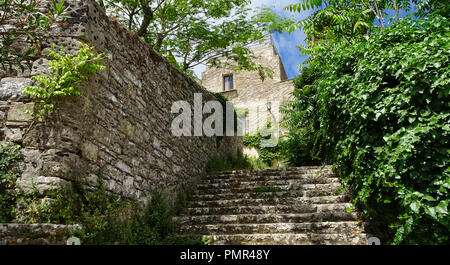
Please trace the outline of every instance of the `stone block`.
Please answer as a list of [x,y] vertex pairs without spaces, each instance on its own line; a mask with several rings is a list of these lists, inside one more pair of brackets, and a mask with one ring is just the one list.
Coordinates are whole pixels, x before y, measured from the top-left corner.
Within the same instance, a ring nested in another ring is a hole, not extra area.
[[90,142],[86,142],[81,145],[82,156],[88,160],[95,163],[96,162],[97,162],[99,154],[99,150],[98,147]]
[[25,113],[25,111],[32,111],[34,107],[34,103],[13,102],[12,104],[11,102],[10,108],[7,115],[7,121],[24,122],[28,122],[32,120],[34,118],[30,115]]
[[32,85],[33,81],[29,78],[9,77],[7,77],[0,80],[0,100],[5,101],[9,100],[13,101],[17,101],[24,100],[29,98],[27,95],[23,94],[23,90],[28,86]]
[[43,58],[42,58],[33,62],[32,68],[31,75],[35,76],[36,75],[49,75],[53,72],[49,69],[49,64],[50,60]]
[[30,192],[36,189],[40,195],[48,194],[49,191],[61,189],[66,189],[70,188],[71,183],[68,181],[58,177],[36,176],[26,176],[28,177],[22,175],[22,177],[18,178],[16,184],[18,188],[26,192]]
[[7,129],[4,131],[5,141],[20,143],[22,142],[22,138],[23,134],[21,129]]
[[81,158],[76,154],[56,149],[49,149],[42,153],[42,174],[45,176],[57,177],[62,178],[68,180],[81,180],[80,178],[85,176],[85,166],[84,166]]

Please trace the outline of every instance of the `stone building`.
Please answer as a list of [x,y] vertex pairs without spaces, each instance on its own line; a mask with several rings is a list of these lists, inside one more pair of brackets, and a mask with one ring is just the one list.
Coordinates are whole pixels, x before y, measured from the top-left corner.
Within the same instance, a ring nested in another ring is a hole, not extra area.
[[[234,72],[228,69],[222,68],[208,68],[202,75],[202,84],[207,90],[220,93],[230,100],[237,110],[238,116],[238,129],[241,134],[251,133],[265,127],[269,120],[272,124],[279,124],[281,119],[280,106],[284,100],[288,100],[294,90],[293,79],[288,79],[285,70],[282,60],[272,40],[262,44],[251,48],[257,59],[258,63],[273,70],[273,78],[267,78],[262,82],[257,71],[246,71]],[[279,128],[277,134],[279,135]]]

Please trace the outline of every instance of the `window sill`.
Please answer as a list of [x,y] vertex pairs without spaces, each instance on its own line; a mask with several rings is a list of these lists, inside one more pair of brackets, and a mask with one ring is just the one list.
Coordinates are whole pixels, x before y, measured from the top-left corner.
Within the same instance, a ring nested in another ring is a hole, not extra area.
[[224,93],[233,92],[237,91],[237,89],[234,89],[230,90],[225,90],[220,92],[220,93]]

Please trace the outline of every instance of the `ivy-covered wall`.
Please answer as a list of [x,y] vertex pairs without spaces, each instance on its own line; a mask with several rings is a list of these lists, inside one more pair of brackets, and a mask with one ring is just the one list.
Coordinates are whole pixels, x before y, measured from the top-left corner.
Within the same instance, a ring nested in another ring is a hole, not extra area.
[[[206,161],[213,157],[235,154],[239,146],[239,138],[227,137],[216,141],[216,137],[174,137],[171,132],[171,123],[176,114],[171,114],[172,103],[179,100],[185,100],[193,104],[194,93],[202,93],[204,101],[215,99],[213,95],[187,76],[173,67],[137,36],[106,15],[94,1],[79,1],[71,0],[66,2],[69,17],[48,33],[42,46],[43,56],[34,62],[31,70],[17,71],[12,73],[0,72],[0,142],[14,142],[22,146],[23,160],[19,165],[21,174],[16,185],[24,189],[36,188],[43,193],[55,186],[64,186],[75,180],[81,180],[88,186],[96,186],[98,178],[102,178],[106,188],[113,193],[144,201],[155,187],[171,191],[175,191],[181,184],[188,185],[202,175]],[[78,50],[80,41],[95,47],[97,53],[103,53],[107,56],[101,61],[107,68],[90,75],[88,80],[81,87],[82,95],[66,97],[58,102],[46,118],[35,120],[23,111],[33,109],[32,100],[21,92],[34,83],[30,77],[48,72],[49,57],[45,49],[54,43],[73,55]]]

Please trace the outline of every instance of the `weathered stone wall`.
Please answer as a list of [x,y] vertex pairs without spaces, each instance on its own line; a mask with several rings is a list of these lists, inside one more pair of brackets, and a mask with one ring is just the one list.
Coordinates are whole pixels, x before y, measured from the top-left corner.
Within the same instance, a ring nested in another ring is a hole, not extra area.
[[41,224],[0,224],[0,245],[67,245],[67,239],[71,237],[80,227],[76,225]]
[[271,42],[269,42],[262,45],[251,48],[255,57],[255,62],[273,70],[273,78],[267,78],[263,81],[261,80],[257,71],[247,71],[233,72],[232,70],[224,68],[209,68],[204,72],[202,74],[202,85],[210,91],[217,92],[223,92],[224,89],[223,84],[223,77],[229,74],[233,74],[234,84],[234,89],[237,90],[246,89],[249,87],[257,85],[264,87],[270,87],[274,84],[287,79],[283,64],[277,51]]
[[83,95],[65,99],[57,104],[54,112],[42,121],[34,122],[22,111],[34,107],[21,91],[32,82],[30,77],[47,71],[48,58],[42,58],[34,62],[32,71],[13,73],[0,73],[0,141],[12,141],[23,145],[24,161],[20,164],[21,175],[18,181],[19,186],[26,189],[35,186],[42,193],[55,186],[64,186],[75,180],[81,180],[90,186],[96,185],[98,178],[102,178],[107,189],[116,194],[145,201],[152,189],[160,187],[173,192],[181,185],[188,185],[202,175],[206,161],[213,157],[235,153],[240,146],[238,137],[226,137],[220,141],[213,137],[174,137],[171,132],[171,123],[176,114],[171,114],[172,103],[179,100],[185,100],[193,104],[194,93],[202,93],[204,101],[216,99],[212,94],[172,66],[137,36],[124,28],[113,19],[109,18],[93,0],[85,1],[65,1],[70,6],[68,18],[50,32],[42,48],[47,48],[52,42],[62,46],[69,52],[77,51],[79,40],[87,43],[109,57],[103,61],[108,69],[92,75],[82,88]]
[[[244,109],[248,110],[247,118],[248,120],[247,128],[248,132],[253,132],[265,126],[268,119],[279,122],[282,120],[282,115],[280,109],[284,101],[291,99],[294,88],[293,84],[293,80],[288,80],[274,83],[270,86],[260,84],[243,89],[240,89],[232,91],[222,92],[222,94],[230,100],[237,109]],[[266,105],[269,101],[272,109],[268,110]]]

